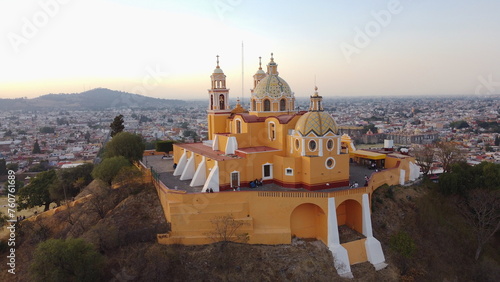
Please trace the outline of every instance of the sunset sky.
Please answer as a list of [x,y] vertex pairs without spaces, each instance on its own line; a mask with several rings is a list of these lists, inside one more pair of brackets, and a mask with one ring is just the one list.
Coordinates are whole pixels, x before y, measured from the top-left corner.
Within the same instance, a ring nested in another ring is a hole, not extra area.
[[298,98],[313,94],[315,81],[323,97],[346,96],[400,95],[500,94],[500,1],[422,0],[297,1],[293,0],[166,0],[127,1],[111,0],[41,0],[33,1],[1,0],[0,8],[0,98],[34,97],[49,93],[72,93],[102,87],[162,98],[205,98],[210,84],[210,75],[215,67],[216,55],[220,55],[220,64],[226,75],[231,97],[242,97],[242,42],[244,42],[244,96],[249,98],[253,75],[258,67],[258,57],[262,56],[264,66],[273,52],[281,77],[287,81]]

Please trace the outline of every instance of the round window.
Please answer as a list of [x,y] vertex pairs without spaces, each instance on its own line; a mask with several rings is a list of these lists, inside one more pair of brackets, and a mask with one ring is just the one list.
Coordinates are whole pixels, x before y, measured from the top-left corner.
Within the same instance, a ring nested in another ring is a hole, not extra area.
[[312,140],[310,140],[309,143],[309,148],[311,151],[315,151],[316,149],[316,145],[317,147],[316,141]]
[[329,139],[327,142],[327,149],[331,151],[333,149],[334,143],[332,139]]
[[335,164],[335,160],[334,159],[330,157],[330,158],[327,159],[325,163],[326,168],[330,169],[334,168]]

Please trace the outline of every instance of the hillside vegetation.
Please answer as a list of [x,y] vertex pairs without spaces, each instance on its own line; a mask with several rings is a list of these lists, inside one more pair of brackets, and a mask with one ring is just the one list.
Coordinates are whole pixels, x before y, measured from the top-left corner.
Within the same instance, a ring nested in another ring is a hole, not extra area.
[[[438,187],[431,183],[412,187],[384,186],[378,189],[373,196],[373,221],[375,237],[380,240],[389,265],[386,269],[376,272],[368,262],[352,266],[354,280],[339,278],[334,267],[332,255],[321,241],[294,239],[292,244],[272,246],[235,243],[217,243],[200,246],[160,245],[156,243],[156,234],[167,232],[168,227],[154,187],[137,179],[112,190],[106,183],[95,180],[77,196],[77,200],[92,194],[94,199],[47,217],[32,221],[23,221],[18,234],[17,259],[17,275],[0,272],[0,281],[37,281],[36,277],[30,276],[30,268],[37,245],[51,238],[57,239],[80,238],[91,244],[104,258],[100,281],[143,281],[339,281],[500,281],[500,259],[498,234],[486,245],[479,261],[474,260],[475,246],[471,231],[451,199],[437,192]],[[6,264],[5,248],[1,255],[0,263]]]

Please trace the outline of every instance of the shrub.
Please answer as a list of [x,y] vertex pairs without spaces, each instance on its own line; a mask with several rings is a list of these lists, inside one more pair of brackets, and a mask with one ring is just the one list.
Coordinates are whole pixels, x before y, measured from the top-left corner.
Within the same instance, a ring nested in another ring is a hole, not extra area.
[[392,249],[399,254],[406,258],[410,258],[416,250],[416,246],[414,241],[409,234],[403,231],[401,231],[391,237],[389,242],[390,244],[391,249]]
[[34,258],[29,270],[33,281],[96,281],[100,280],[103,268],[104,258],[94,248],[92,244],[87,243],[81,239],[69,239],[65,240],[57,239],[51,239],[39,244],[34,253]]

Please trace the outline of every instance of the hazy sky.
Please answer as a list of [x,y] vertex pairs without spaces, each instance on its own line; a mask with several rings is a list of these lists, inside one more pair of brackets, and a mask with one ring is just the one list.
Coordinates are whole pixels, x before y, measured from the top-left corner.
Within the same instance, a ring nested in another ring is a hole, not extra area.
[[140,1],[98,0],[40,0],[34,1],[0,0],[0,98],[33,97],[49,93],[70,93],[103,87],[156,97],[185,99],[206,97],[217,53],[220,57],[220,64],[226,75],[231,97],[241,97],[242,41],[244,42],[245,98],[249,98],[253,75],[258,67],[258,57],[262,55],[264,66],[273,52],[281,77],[285,79],[299,98],[313,93],[315,79],[322,96],[472,94],[500,93],[500,0],[462,0],[382,0],[332,1],[258,0],[144,0]]

